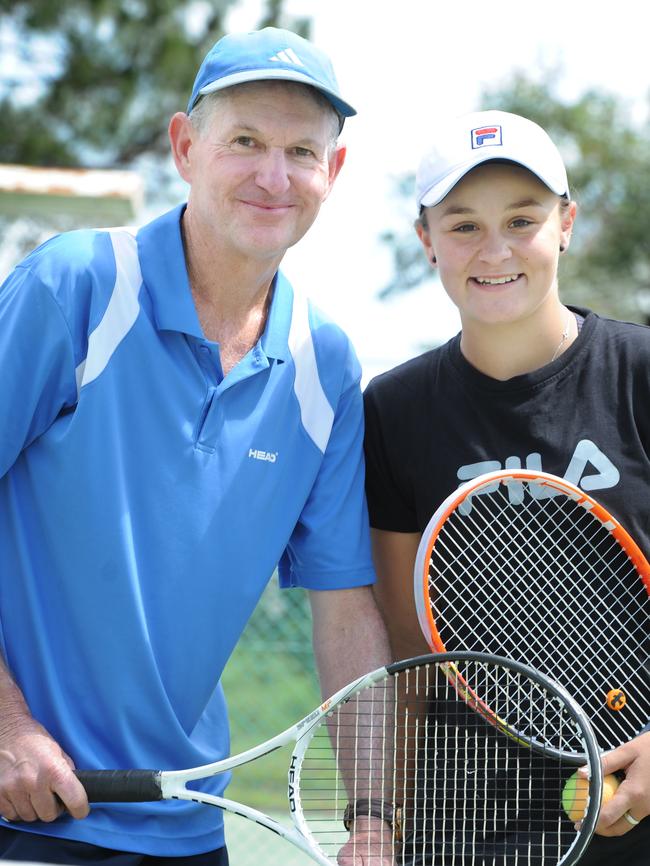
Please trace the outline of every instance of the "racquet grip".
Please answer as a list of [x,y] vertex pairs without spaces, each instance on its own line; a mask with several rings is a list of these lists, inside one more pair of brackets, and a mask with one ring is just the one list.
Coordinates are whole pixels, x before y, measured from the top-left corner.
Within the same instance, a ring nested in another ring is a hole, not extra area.
[[111,802],[146,802],[162,800],[161,777],[160,771],[154,770],[76,770],[76,775],[86,791],[90,803]]

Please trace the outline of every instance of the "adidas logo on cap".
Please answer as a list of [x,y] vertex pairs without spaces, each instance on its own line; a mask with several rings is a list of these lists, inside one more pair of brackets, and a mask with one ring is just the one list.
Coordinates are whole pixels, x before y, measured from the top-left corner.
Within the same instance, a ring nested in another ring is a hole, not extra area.
[[269,58],[269,62],[280,62],[293,65],[304,66],[304,64],[291,48],[285,48]]

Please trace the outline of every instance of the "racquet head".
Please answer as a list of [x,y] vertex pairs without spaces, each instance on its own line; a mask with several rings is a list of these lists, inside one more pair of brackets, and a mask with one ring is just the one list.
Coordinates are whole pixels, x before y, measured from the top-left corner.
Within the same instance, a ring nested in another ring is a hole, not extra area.
[[[298,741],[292,760],[290,782],[292,808],[301,831],[333,863],[348,837],[342,823],[350,803],[357,804],[355,814],[399,816],[380,844],[374,839],[371,848],[353,851],[367,862],[406,864],[525,863],[535,866],[575,863],[586,848],[598,818],[602,781],[598,747],[589,722],[567,691],[525,665],[485,654],[459,652],[421,657],[392,665],[370,685],[363,684]],[[562,810],[562,792],[567,779],[582,765],[592,768],[588,794],[580,806],[584,815],[579,832]],[[409,763],[408,753],[418,756]]]
[[650,719],[650,567],[639,547],[613,516],[583,491],[563,479],[545,473],[525,470],[506,470],[485,474],[466,484],[449,496],[432,517],[420,543],[415,568],[415,597],[420,625],[432,649],[439,651],[467,648],[496,653],[525,662],[563,684],[586,710],[603,750],[617,747],[644,729]]

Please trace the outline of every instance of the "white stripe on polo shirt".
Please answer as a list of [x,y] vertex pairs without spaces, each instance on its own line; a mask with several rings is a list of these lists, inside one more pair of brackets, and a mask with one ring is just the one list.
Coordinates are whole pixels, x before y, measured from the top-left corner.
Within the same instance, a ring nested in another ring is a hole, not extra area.
[[90,335],[88,341],[88,349],[86,357],[76,368],[77,392],[100,375],[107,365],[113,353],[132,327],[137,318],[140,309],[138,297],[142,282],[142,277],[134,233],[136,229],[123,227],[116,229],[108,229],[115,257],[116,275],[113,291],[107,308],[100,322]]
[[[115,283],[108,306],[99,324],[89,336],[87,356],[76,368],[77,393],[102,373],[116,349],[135,323],[140,309],[138,298],[142,280],[134,229],[122,227],[117,229],[108,229],[115,257],[116,269]],[[288,342],[295,366],[294,390],[298,401],[303,426],[320,451],[324,453],[330,436],[334,418],[334,414],[320,382],[309,318],[308,298],[294,291],[292,317]]]
[[300,409],[302,423],[306,431],[321,452],[325,452],[333,426],[334,412],[324,392],[319,378],[313,341],[309,320],[309,307],[307,298],[294,290],[291,324],[288,342],[295,366],[295,377],[294,388]]

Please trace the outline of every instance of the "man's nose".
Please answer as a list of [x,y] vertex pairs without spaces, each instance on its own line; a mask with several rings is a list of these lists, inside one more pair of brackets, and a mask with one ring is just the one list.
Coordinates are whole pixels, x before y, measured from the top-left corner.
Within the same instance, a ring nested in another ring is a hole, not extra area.
[[286,191],[290,187],[289,168],[286,155],[283,149],[270,147],[261,155],[256,174],[256,183],[270,194],[277,195]]

